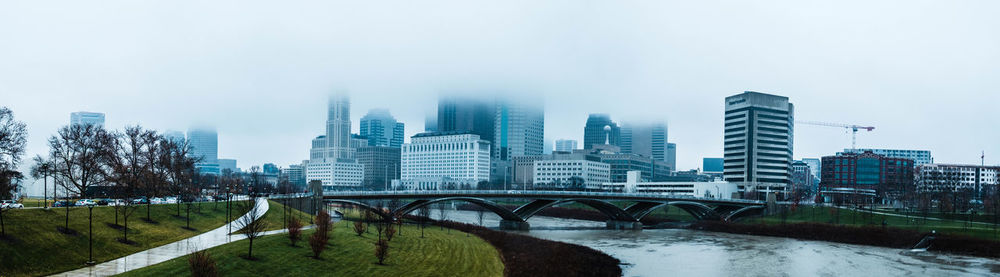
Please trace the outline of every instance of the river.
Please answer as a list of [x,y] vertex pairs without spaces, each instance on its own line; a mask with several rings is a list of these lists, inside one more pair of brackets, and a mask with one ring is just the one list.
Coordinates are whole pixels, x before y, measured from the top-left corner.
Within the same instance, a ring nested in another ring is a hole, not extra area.
[[[530,219],[531,231],[522,233],[535,237],[586,246],[602,251],[621,260],[624,276],[997,276],[1000,272],[1000,260],[878,247],[772,237],[753,236],[697,231],[682,229],[665,229],[634,231],[605,230],[603,222],[598,222],[535,216]],[[478,212],[448,210],[445,219],[475,224],[479,224]],[[483,216],[483,226],[494,227],[499,226],[499,218],[487,211]],[[431,217],[440,219],[439,211],[434,209]]]

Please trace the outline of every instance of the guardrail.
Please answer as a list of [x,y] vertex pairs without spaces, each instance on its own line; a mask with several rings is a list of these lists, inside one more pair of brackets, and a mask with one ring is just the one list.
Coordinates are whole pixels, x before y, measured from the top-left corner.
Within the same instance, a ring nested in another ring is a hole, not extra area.
[[532,191],[510,190],[505,191],[497,190],[395,190],[391,191],[354,191],[332,192],[324,192],[324,198],[339,197],[351,198],[358,197],[396,196],[437,197],[460,195],[515,198],[520,197],[543,197],[547,196],[568,197],[620,198],[625,199],[636,199],[640,198],[651,199],[676,200],[710,201],[715,202],[726,202],[746,204],[761,204],[765,201],[740,199],[725,199],[679,195],[648,193],[626,193],[604,192],[569,191]]

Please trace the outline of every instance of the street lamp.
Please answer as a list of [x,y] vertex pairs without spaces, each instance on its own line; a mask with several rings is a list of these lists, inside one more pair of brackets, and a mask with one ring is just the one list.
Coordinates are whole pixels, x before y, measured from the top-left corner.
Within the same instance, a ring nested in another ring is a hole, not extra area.
[[89,247],[89,258],[86,264],[91,266],[96,264],[96,263],[93,258],[93,230],[92,211],[94,207],[94,205],[92,204],[87,204],[88,208],[89,230],[89,237],[88,241]]

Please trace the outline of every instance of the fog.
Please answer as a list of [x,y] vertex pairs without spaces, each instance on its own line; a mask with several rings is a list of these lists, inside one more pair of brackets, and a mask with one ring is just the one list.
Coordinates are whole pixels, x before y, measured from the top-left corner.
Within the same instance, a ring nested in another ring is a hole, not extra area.
[[[440,93],[533,95],[545,97],[547,143],[564,138],[582,140],[584,123],[588,113],[609,113],[614,120],[667,121],[670,141],[676,143],[679,169],[701,168],[701,158],[722,156],[723,97],[751,90],[788,96],[795,105],[796,119],[877,126],[874,132],[858,134],[858,146],[931,150],[938,163],[979,163],[980,151],[986,151],[986,164],[1000,164],[1000,129],[996,128],[1000,69],[998,1],[898,1],[265,1],[5,1],[0,4],[0,105],[8,106],[30,129],[27,157],[48,152],[45,139],[68,122],[71,111],[105,112],[109,129],[137,124],[159,130],[185,130],[194,124],[212,124],[219,129],[219,158],[237,158],[240,168],[270,162],[285,166],[308,158],[310,139],[324,132],[326,96],[337,89],[351,92],[353,128],[357,131],[357,120],[371,108],[385,108],[405,124],[407,137],[423,130],[424,116],[433,111]],[[850,136],[843,129],[796,125],[794,158],[824,156],[850,147]]]

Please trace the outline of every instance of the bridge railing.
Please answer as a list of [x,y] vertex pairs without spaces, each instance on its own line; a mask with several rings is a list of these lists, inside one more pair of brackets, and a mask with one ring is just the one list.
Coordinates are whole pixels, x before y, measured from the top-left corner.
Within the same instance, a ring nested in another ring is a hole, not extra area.
[[628,198],[647,198],[669,200],[682,200],[705,201],[727,202],[751,204],[760,204],[764,201],[741,199],[727,199],[704,197],[698,197],[686,195],[677,195],[654,193],[626,193],[604,192],[570,191],[533,191],[509,190],[505,191],[497,190],[392,190],[390,191],[344,191],[324,192],[324,197],[343,197],[347,198],[356,197],[399,196],[434,197],[460,195],[496,197],[505,197],[516,198],[519,196],[523,196],[527,198],[543,196],[572,197]]

